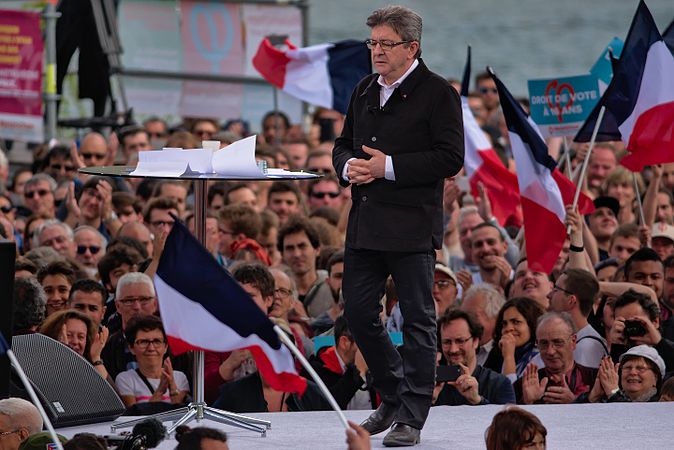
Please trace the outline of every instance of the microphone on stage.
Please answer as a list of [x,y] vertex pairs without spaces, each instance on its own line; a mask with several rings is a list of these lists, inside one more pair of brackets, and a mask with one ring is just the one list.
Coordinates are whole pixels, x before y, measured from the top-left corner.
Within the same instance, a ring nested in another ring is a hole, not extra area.
[[116,447],[120,450],[141,450],[158,447],[156,446],[166,438],[166,429],[158,419],[149,418],[135,425],[131,434],[126,436],[103,436],[108,446]]

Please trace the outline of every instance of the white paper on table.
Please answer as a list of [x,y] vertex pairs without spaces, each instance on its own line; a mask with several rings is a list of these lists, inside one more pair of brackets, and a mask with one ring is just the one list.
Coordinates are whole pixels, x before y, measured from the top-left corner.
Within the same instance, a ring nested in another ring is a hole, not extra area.
[[277,179],[290,178],[295,179],[302,178],[306,179],[311,178],[316,178],[319,176],[313,173],[298,171],[290,171],[285,169],[275,168],[269,168],[266,175],[267,178]]
[[212,162],[214,171],[220,175],[247,178],[245,177],[256,178],[264,176],[257,164],[255,157],[256,135],[253,135],[235,142],[222,149],[213,152]]
[[161,150],[161,159],[169,161],[177,160],[186,162],[192,171],[205,174],[213,173],[212,158],[213,160],[213,150],[207,149],[187,149],[165,148]]

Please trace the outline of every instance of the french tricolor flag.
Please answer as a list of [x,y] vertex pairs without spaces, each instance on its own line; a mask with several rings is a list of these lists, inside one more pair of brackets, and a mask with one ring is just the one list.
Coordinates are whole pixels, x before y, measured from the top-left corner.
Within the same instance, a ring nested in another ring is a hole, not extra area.
[[257,71],[270,83],[287,93],[305,102],[337,111],[346,114],[350,97],[357,83],[367,75],[372,74],[370,52],[363,41],[347,40],[334,43],[326,43],[298,49],[286,39],[287,50],[281,50],[273,46],[267,37],[260,44],[252,62]]
[[468,46],[468,55],[463,77],[461,92],[461,99],[463,116],[465,153],[464,160],[464,168],[471,187],[471,194],[475,199],[479,198],[478,184],[481,182],[486,187],[488,196],[492,206],[492,212],[502,226],[510,225],[518,227],[522,225],[522,215],[518,185],[517,176],[505,167],[476,121],[468,103],[468,98],[471,67],[471,50]]
[[[497,86],[501,105],[508,129],[511,147],[517,167],[517,175],[523,213],[527,256],[530,269],[550,274],[563,246],[566,236],[564,222],[566,214],[565,205],[572,204],[575,191],[574,184],[558,170],[555,161],[549,156],[547,147],[540,133],[533,122],[503,84],[490,69],[488,69]],[[591,200],[581,193],[578,204],[578,209],[581,214],[587,214],[594,209]]]
[[157,293],[161,316],[171,349],[175,355],[190,350],[203,350],[217,352],[225,352],[240,349],[250,350],[264,379],[276,390],[303,393],[306,388],[306,380],[298,374],[290,351],[282,345],[273,328],[273,324],[234,279],[215,261],[210,253],[193,237],[182,223],[177,220],[167,239],[154,280]]
[[[601,105],[607,108],[597,136],[597,141],[616,140],[622,139],[630,153],[621,160],[621,164],[633,171],[642,171],[644,166],[662,163],[674,162],[674,57],[660,33],[645,3],[641,1],[638,7],[629,31],[619,60],[616,65],[611,83],[575,138],[579,142],[589,142]],[[665,34],[672,34],[671,28]]]

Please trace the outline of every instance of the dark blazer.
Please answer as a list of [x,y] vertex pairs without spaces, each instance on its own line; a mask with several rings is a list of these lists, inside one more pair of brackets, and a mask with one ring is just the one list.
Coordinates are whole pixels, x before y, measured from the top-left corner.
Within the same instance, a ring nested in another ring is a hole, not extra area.
[[[495,404],[509,404],[515,402],[515,395],[512,384],[506,376],[487,368],[477,365],[472,375],[478,381],[478,391],[481,398],[480,405]],[[453,386],[445,384],[433,406],[448,405],[453,406],[470,404],[462,394]]]
[[425,251],[441,247],[443,227],[442,220],[443,180],[458,173],[463,165],[464,145],[461,105],[457,92],[441,77],[430,71],[419,58],[419,65],[393,93],[383,108],[380,108],[380,86],[377,82],[378,74],[369,75],[360,82],[352,95],[342,134],[337,140],[333,152],[333,164],[343,187],[349,184],[341,177],[345,165],[350,158],[370,158],[362,149],[362,145],[377,149],[391,156],[396,180],[377,179],[371,183],[352,187],[352,204],[347,229],[347,246],[357,249],[412,252]]

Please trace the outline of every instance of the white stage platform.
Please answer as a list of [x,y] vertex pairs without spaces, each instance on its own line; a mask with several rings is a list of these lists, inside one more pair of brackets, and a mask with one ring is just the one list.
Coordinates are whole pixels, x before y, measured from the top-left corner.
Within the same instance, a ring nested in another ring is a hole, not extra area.
[[[644,403],[626,404],[614,404],[529,406],[525,408],[538,416],[548,430],[548,449],[611,449],[674,449],[673,437],[674,429],[674,403]],[[272,421],[272,427],[265,438],[248,431],[225,426],[206,420],[201,425],[219,428],[227,432],[230,450],[292,449],[303,450],[342,450],[346,448],[344,431],[335,413],[327,412],[308,412],[304,413],[267,413],[250,415]],[[495,413],[501,410],[503,406],[482,406],[476,407],[462,406],[458,407],[433,407],[421,437],[421,444],[414,448],[419,450],[458,449],[474,450],[484,448],[484,433]],[[98,434],[111,434],[108,423],[85,426],[57,429],[59,433],[67,437],[86,431]],[[368,416],[369,411],[346,411],[346,417],[358,423]],[[173,449],[177,443],[171,438],[161,443],[157,449]],[[372,437],[372,448],[382,448],[383,433]],[[190,426],[198,426],[193,421]]]

